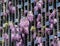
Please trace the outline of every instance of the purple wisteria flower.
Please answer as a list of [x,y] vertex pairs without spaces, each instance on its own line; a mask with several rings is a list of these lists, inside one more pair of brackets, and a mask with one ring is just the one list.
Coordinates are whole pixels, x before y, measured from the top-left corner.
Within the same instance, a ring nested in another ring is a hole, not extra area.
[[28,13],[28,10],[24,10],[24,15]]
[[11,33],[15,33],[16,31],[14,27],[11,29]]
[[37,22],[40,21],[42,16],[40,15],[42,14],[38,14],[37,21]]
[[11,33],[11,39],[12,41],[16,40],[16,34],[15,33]]
[[12,13],[14,14],[16,12],[16,8],[13,6],[11,10]]
[[49,19],[49,22],[53,24],[54,22],[54,20],[53,19]]
[[36,37],[36,32],[34,32],[33,35],[33,39],[37,38]]
[[41,22],[37,22],[37,28],[41,28],[42,27]]
[[22,37],[18,34],[16,34],[16,37],[15,37],[18,42],[21,38]]
[[38,7],[36,5],[34,8],[34,11],[37,11],[38,9]]
[[24,46],[23,42],[22,44],[22,39],[21,38],[19,43],[18,41],[16,44],[16,46]]
[[57,38],[57,42],[58,46],[60,46],[60,42],[59,38]]
[[7,13],[5,12],[4,11],[2,15],[4,16],[7,16]]
[[58,23],[57,22],[57,19],[55,17],[54,19],[54,24]]
[[50,24],[50,29],[53,29],[54,25],[52,24]]
[[41,44],[38,44],[38,46],[43,46],[43,43],[39,43]]
[[8,6],[11,6],[12,4],[11,0],[10,2],[9,0]]
[[42,0],[40,0],[40,1],[36,3],[36,5],[40,10],[42,8],[43,2]]
[[37,36],[36,39],[38,44],[42,43],[42,37]]
[[3,33],[5,34],[2,34],[2,36],[4,40],[8,40],[9,38],[8,34],[7,33]]
[[33,21],[33,14],[30,10],[27,15],[27,19],[31,22]]
[[48,34],[50,34],[50,28],[45,28],[45,32]]
[[22,32],[22,37],[25,38],[25,34],[23,33]]
[[56,14],[56,9],[55,8],[51,14],[54,18]]
[[27,27],[29,26],[29,22],[27,18],[22,18],[20,21],[20,27],[24,27],[22,28]]
[[24,27],[24,32],[25,34],[29,34],[29,28],[28,27]]

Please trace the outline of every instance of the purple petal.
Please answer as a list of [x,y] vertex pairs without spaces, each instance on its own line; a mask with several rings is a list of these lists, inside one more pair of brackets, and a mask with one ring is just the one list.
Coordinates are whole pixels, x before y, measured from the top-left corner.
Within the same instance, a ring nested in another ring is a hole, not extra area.
[[11,12],[14,13],[16,12],[16,8],[14,7],[12,7]]
[[33,13],[30,11],[27,16],[27,18],[30,22],[33,21]]
[[42,37],[36,37],[37,42],[40,43],[42,42]]
[[53,29],[53,24],[50,24],[50,28]]
[[34,8],[34,11],[37,11],[38,9],[38,7],[36,5]]
[[18,40],[22,37],[18,34],[16,34],[16,40],[20,41]]
[[24,14],[28,13],[28,11],[26,10],[24,10]]
[[5,33],[2,35],[3,39],[8,40],[9,38],[8,34],[6,33]]
[[25,33],[28,34],[29,34],[29,32],[28,27],[25,27],[24,30]]
[[54,20],[54,24],[56,24],[57,23],[57,19],[55,18]]
[[12,41],[16,39],[16,37],[15,33],[11,33],[11,39]]
[[40,22],[37,22],[37,28],[41,28],[41,26],[42,26]]

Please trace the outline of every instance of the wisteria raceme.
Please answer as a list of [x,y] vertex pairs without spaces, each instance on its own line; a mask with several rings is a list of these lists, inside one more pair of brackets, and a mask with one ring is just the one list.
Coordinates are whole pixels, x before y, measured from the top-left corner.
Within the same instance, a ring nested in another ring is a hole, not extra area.
[[42,6],[38,1],[36,5],[40,10],[42,7]]
[[54,19],[54,24],[58,23],[57,22],[57,19],[55,17]]
[[20,27],[24,27],[24,19],[23,17],[20,21],[20,25],[19,23]]
[[28,13],[28,11],[26,10],[24,10],[24,15]]
[[30,22],[33,21],[33,14],[30,10],[27,15],[27,18]]
[[4,40],[8,40],[9,38],[8,34],[6,33],[5,32],[2,36]]
[[25,38],[25,34],[23,33],[22,32],[22,37]]
[[18,34],[16,34],[16,39],[18,42],[21,38],[22,37]]
[[9,14],[9,10],[8,9],[6,10],[7,16]]
[[33,39],[37,38],[36,37],[36,32],[34,32],[33,35]]
[[43,46],[43,43],[39,43],[41,44],[38,44],[38,46]]
[[8,5],[9,12],[10,11],[11,11],[13,6],[11,0]]
[[54,20],[52,19],[49,20],[50,23],[54,23]]
[[9,0],[8,6],[11,6],[12,4],[11,0],[10,2]]
[[42,41],[41,42],[42,38],[42,37],[37,36],[36,39],[38,44],[40,44]]
[[37,22],[37,28],[41,28],[42,27],[41,22]]
[[15,26],[11,24],[10,27],[10,29],[13,29],[14,27]]
[[[20,20],[20,27],[28,27],[29,26],[29,22],[27,18],[24,18]],[[26,23],[27,23],[27,24],[26,25]]]
[[3,16],[7,16],[7,13],[5,12],[3,12]]
[[29,34],[29,30],[28,27],[24,27],[24,32],[25,34]]
[[55,17],[56,15],[56,11],[55,8],[51,14],[51,16]]
[[37,18],[37,22],[41,20],[41,14],[38,14]]
[[11,33],[11,39],[12,41],[16,40],[16,34],[15,33]]
[[24,46],[22,39],[20,39],[20,42],[18,42],[17,41],[16,46]]
[[19,32],[20,32],[19,28],[16,28],[16,31]]
[[21,28],[20,26],[19,32],[22,32],[23,30],[22,26]]
[[8,1],[6,0],[0,0],[3,2],[1,3],[6,3]]
[[27,18],[26,18],[24,22],[24,26],[27,27],[29,26],[29,22]]
[[50,29],[53,29],[54,25],[53,27],[53,24],[50,24]]
[[59,38],[57,38],[57,42],[58,46],[60,46],[60,42]]
[[12,13],[15,13],[16,12],[16,8],[13,6],[11,10]]
[[36,5],[40,10],[42,8],[43,2],[42,0],[40,0],[40,1],[36,3]]
[[11,1],[9,1],[8,7],[10,12],[13,14],[17,11],[16,10],[15,6],[13,6]]
[[50,28],[46,28],[45,31],[47,34],[50,34]]
[[15,33],[16,32],[15,28],[12,28],[11,31],[11,33]]
[[16,42],[16,46],[23,46],[22,42],[21,41],[17,43]]
[[38,7],[36,5],[34,8],[34,11],[37,11],[38,9]]

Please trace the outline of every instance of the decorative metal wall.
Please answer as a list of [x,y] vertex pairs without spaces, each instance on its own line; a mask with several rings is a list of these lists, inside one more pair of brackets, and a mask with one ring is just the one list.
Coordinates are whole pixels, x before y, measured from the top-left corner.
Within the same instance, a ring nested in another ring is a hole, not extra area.
[[[0,46],[53,46],[51,45],[55,46],[53,45],[57,46],[60,46],[59,41],[60,43],[60,0],[0,0]],[[33,21],[30,17],[31,20],[31,22],[29,19],[26,21],[30,21],[28,22],[25,23],[29,26],[27,28],[29,29],[23,28],[20,26],[22,25],[24,28],[23,24],[24,26],[25,19],[28,17],[26,16],[31,17],[32,15],[31,16],[27,16],[30,14],[34,14],[33,15]],[[22,32],[20,31],[21,29],[19,28],[22,28],[23,31]],[[20,41],[22,41],[22,44],[21,42],[22,45],[20,45]],[[40,20],[38,20],[39,17]],[[25,31],[28,30],[27,32]],[[12,36],[15,35],[14,37]],[[17,37],[16,35],[17,33]],[[21,36],[21,40],[20,38]],[[19,37],[19,41],[18,39]],[[21,25],[20,24],[21,22]],[[11,38],[12,37],[14,38]]]

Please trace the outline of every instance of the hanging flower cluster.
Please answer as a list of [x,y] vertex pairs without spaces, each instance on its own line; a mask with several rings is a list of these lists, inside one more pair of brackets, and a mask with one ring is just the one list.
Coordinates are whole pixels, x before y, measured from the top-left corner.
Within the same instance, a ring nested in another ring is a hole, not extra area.
[[[13,42],[16,41],[16,46],[24,46],[25,43],[24,42],[25,39],[24,40],[25,36],[28,36],[29,35],[29,31],[31,32],[32,36],[31,36],[33,40],[35,40],[36,41],[36,43],[38,46],[44,46],[42,45],[42,38],[41,35],[39,35],[39,33],[42,34],[46,33],[47,34],[50,35],[52,31],[53,32],[52,30],[53,30],[55,25],[57,24],[57,18],[56,18],[56,9],[54,9],[52,13],[48,13],[46,16],[48,16],[48,19],[49,19],[48,22],[49,24],[48,24],[48,27],[47,24],[44,26],[42,24],[43,15],[40,13],[37,14],[37,17],[35,18],[35,17],[32,11],[24,10],[24,15],[26,15],[25,17],[23,17],[20,19],[20,22],[18,23],[18,25],[15,25],[13,22],[10,22],[8,23],[9,28],[11,32],[11,40]],[[8,9],[5,12],[3,12],[3,14],[5,16],[9,15],[9,13],[14,14],[16,13],[16,7],[15,6],[13,6],[12,2],[10,0],[8,4]],[[43,1],[42,0],[39,0],[39,1],[35,0],[35,6],[34,6],[34,11],[38,12],[38,10],[41,10],[43,5]],[[9,40],[9,35],[6,33],[3,34],[3,36],[2,36],[4,40]],[[54,42],[55,40],[54,41],[51,41],[51,44],[53,44],[54,45]],[[4,25],[4,27],[7,26],[7,24]],[[0,27],[0,31],[2,28]],[[36,25],[34,25],[36,23]],[[30,30],[29,30],[30,27]],[[50,0],[49,1],[50,2]],[[34,19],[36,19],[34,20]],[[34,23],[34,22],[36,22]],[[44,30],[44,31],[43,30]],[[56,37],[55,37],[56,38]],[[57,46],[57,45],[56,46]]]
[[[2,3],[3,3],[3,8],[4,10],[2,14],[3,16],[6,16],[9,15],[9,13],[15,14],[16,13],[16,7],[14,6],[13,5],[11,1],[8,2],[7,7],[5,7],[5,3],[7,2],[7,0],[2,0]],[[8,8],[7,7],[8,7]],[[7,8],[7,9],[6,9]]]

